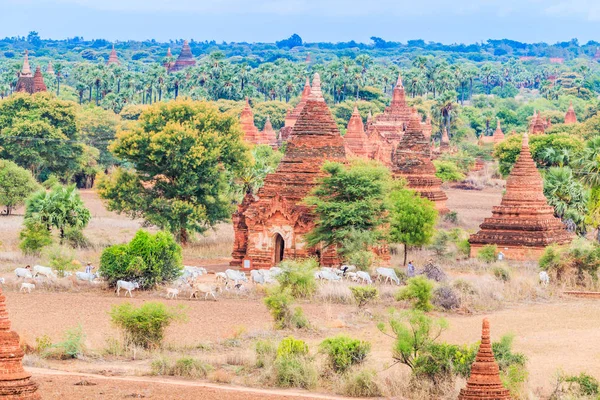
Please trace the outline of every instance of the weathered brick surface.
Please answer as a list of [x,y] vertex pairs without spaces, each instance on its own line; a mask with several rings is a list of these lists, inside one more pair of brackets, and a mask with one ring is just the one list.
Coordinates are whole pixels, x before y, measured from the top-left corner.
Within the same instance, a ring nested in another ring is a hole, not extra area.
[[275,131],[272,126],[269,115],[267,119],[264,126],[263,131],[260,132],[259,139],[259,144],[263,144],[268,145],[275,149],[278,147],[278,142],[277,135]]
[[500,121],[498,118],[497,123],[497,127],[493,135],[493,143],[496,144],[502,142],[505,138],[505,136],[501,128]]
[[549,122],[543,118],[539,112],[534,112],[534,114],[530,123],[530,134],[535,135],[541,134],[545,134],[545,130],[549,127]]
[[43,76],[40,69],[39,65],[36,69],[33,79],[34,83],[34,91],[35,93],[39,92],[43,92],[47,91],[47,88],[44,82]]
[[[405,92],[402,81],[400,74],[393,91],[391,104],[386,108],[382,114],[376,115],[367,127],[369,136],[372,134],[372,131],[375,127],[381,136],[391,141],[394,146],[398,144],[408,124],[410,116],[410,109],[406,103]],[[371,150],[376,151],[376,149]]]
[[355,106],[353,113],[348,123],[347,130],[344,139],[345,146],[348,153],[363,158],[369,158],[369,140],[365,132],[363,122],[357,107]]
[[24,370],[22,364],[23,352],[19,345],[19,337],[17,333],[10,330],[10,322],[6,308],[5,297],[0,286],[0,398],[16,400],[36,400],[41,399],[38,389],[37,384],[30,380],[31,375]]
[[446,204],[447,196],[441,189],[441,180],[435,176],[436,170],[431,160],[431,148],[428,140],[423,133],[419,114],[413,108],[408,127],[394,153],[392,169],[394,176],[404,178],[407,182],[409,188],[414,190],[422,196],[434,202],[438,211],[443,213],[448,211]]
[[22,70],[20,71],[15,89],[16,92],[24,92],[32,94],[35,93],[35,83],[32,71],[31,70],[29,62],[28,51],[26,51],[25,54]]
[[169,68],[169,72],[175,72],[183,69],[187,67],[196,65],[196,61],[194,58],[187,40],[185,40],[183,44],[181,52],[174,64]]
[[489,321],[484,319],[482,325],[482,336],[480,346],[474,363],[472,364],[470,377],[467,381],[466,387],[460,390],[458,400],[507,400],[511,398],[508,390],[503,386],[499,376],[499,367],[495,360],[491,346]]
[[567,112],[565,116],[565,119],[564,123],[567,124],[575,124],[579,121],[577,121],[577,117],[574,110],[572,102],[571,102]]
[[252,110],[250,106],[248,98],[246,98],[246,103],[240,115],[240,124],[241,128],[244,133],[244,140],[252,144],[260,144],[259,139],[260,135],[258,130],[254,123],[254,118]]
[[530,154],[527,135],[524,136],[520,155],[507,180],[506,189],[500,205],[493,207],[492,217],[486,218],[480,226],[480,231],[470,237],[471,249],[471,256],[475,256],[481,247],[488,245],[497,245],[498,249],[504,253],[507,258],[520,260],[529,259],[537,259],[545,247],[553,243],[564,244],[572,241],[572,235],[568,233],[561,221],[555,217],[553,207],[549,206],[543,192],[543,181]]

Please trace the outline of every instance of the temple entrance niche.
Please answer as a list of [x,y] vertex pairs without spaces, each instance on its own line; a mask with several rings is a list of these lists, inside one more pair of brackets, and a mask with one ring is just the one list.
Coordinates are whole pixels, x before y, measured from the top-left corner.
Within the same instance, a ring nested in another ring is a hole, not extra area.
[[279,264],[283,259],[284,258],[285,242],[282,236],[278,233],[276,233],[274,237],[275,249],[275,254],[274,252],[275,257],[274,262],[275,265]]

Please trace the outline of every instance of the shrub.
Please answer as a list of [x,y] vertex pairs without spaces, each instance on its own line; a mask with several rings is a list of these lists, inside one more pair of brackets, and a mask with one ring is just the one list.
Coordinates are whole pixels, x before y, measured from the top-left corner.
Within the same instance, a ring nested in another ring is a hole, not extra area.
[[362,250],[361,251],[357,251],[349,253],[345,258],[348,264],[356,266],[358,270],[363,271],[368,271],[372,267],[375,260],[375,255],[372,251]]
[[36,343],[35,350],[38,354],[42,355],[46,353],[52,346],[52,342],[49,336],[48,335],[44,335],[35,339]]
[[174,280],[182,273],[182,249],[175,241],[172,235],[166,232],[159,232],[154,235],[140,229],[129,244],[121,244],[108,247],[102,252],[99,271],[111,286],[115,285],[117,280],[137,281],[143,289]]
[[308,357],[300,356],[294,356],[290,357],[279,357],[275,360],[274,365],[275,379],[277,386],[286,388],[289,387],[296,387],[306,389],[311,389],[317,386],[317,372],[312,361]]
[[[600,392],[600,386],[598,380],[591,376],[583,372],[578,375],[568,376],[564,378],[565,382],[572,384],[570,389],[579,395],[586,396],[597,396]],[[573,383],[575,387],[577,388],[573,387]]]
[[140,346],[144,348],[156,348],[161,346],[165,329],[173,322],[182,321],[186,321],[186,316],[181,307],[177,308],[169,308],[162,303],[158,302],[146,302],[137,308],[130,303],[124,303],[120,305],[113,305],[110,312],[111,322],[123,331],[125,345],[131,345]]
[[352,397],[380,397],[382,394],[379,386],[376,381],[377,375],[375,371],[370,369],[363,369],[347,376],[344,380],[341,394]]
[[260,340],[255,343],[256,365],[257,368],[262,368],[268,365],[272,364],[276,357],[277,351],[277,347],[272,341],[268,340]]
[[457,224],[458,222],[458,213],[455,211],[451,211],[443,215],[443,220],[453,224]]
[[503,282],[509,282],[510,280],[510,272],[506,269],[502,267],[496,267],[494,268],[493,269],[493,273],[495,277],[499,280]]
[[352,286],[349,287],[356,302],[359,308],[363,307],[371,301],[378,298],[379,294],[378,289],[372,286]]
[[431,302],[433,287],[433,282],[422,276],[418,276],[407,280],[407,286],[401,289],[396,296],[397,300],[408,300],[412,302],[414,310],[429,311],[433,308]]
[[288,290],[281,290],[278,288],[272,290],[270,295],[264,298],[265,304],[269,310],[274,320],[276,329],[296,328],[300,329],[308,327],[309,324],[300,307],[296,307],[292,313],[291,304],[293,299]]
[[455,243],[459,254],[465,257],[469,257],[471,248],[470,243],[468,239],[462,239],[460,240],[459,240]]
[[289,288],[290,294],[295,298],[303,298],[310,297],[316,290],[317,286],[314,277],[314,272],[318,266],[317,260],[313,258],[308,258],[303,260],[284,260],[280,265],[282,272],[277,277],[282,289],[285,290]]
[[42,184],[42,185],[46,190],[50,190],[51,189],[55,186],[60,185],[60,182],[56,175],[52,174],[48,176],[48,177]]
[[64,233],[64,237],[63,241],[67,244],[72,248],[87,249],[91,247],[91,243],[84,235],[81,229],[73,228],[66,228]]
[[454,163],[450,161],[433,160],[433,162],[436,168],[436,176],[444,182],[454,182],[464,180],[465,176],[460,170],[458,166]]
[[460,307],[460,300],[452,288],[448,286],[441,286],[434,290],[432,301],[434,305],[445,310],[451,310],[456,309]]
[[308,354],[308,348],[307,344],[303,341],[290,336],[283,339],[279,344],[277,348],[277,358],[283,357],[298,356],[303,356]]
[[334,371],[338,373],[342,373],[349,369],[351,366],[362,363],[366,358],[370,350],[370,343],[355,339],[350,338],[346,336],[340,335],[333,338],[327,338],[320,344],[319,348],[321,352],[327,355],[329,364]]
[[441,230],[436,233],[430,246],[428,247],[434,251],[437,256],[443,256],[447,254],[448,250],[448,244],[450,240],[450,235],[445,231]]
[[477,351],[476,346],[461,346],[445,343],[430,343],[419,356],[415,359],[413,372],[416,377],[421,378],[427,378],[434,383],[453,378],[455,376],[469,377],[472,361]]
[[497,257],[497,246],[495,245],[487,245],[483,247],[478,251],[477,258],[481,261],[488,263],[492,263],[496,261]]
[[63,277],[66,271],[76,271],[81,265],[76,261],[74,257],[74,253],[70,250],[62,246],[54,245],[54,246],[47,248],[45,252],[50,266],[57,271],[59,277]]
[[153,375],[174,376],[192,378],[206,378],[208,374],[213,368],[211,365],[197,359],[189,357],[184,357],[172,362],[171,360],[164,358],[160,358],[151,362],[151,370]]
[[38,256],[40,255],[43,248],[52,244],[52,238],[49,230],[44,226],[40,224],[27,224],[25,228],[20,232],[19,236],[21,241],[20,242],[19,247],[25,255]]
[[72,358],[76,358],[84,353],[85,346],[84,348],[85,335],[82,326],[78,324],[78,326],[66,330],[63,335],[63,341],[53,345],[49,348],[45,356],[53,358],[65,359]]

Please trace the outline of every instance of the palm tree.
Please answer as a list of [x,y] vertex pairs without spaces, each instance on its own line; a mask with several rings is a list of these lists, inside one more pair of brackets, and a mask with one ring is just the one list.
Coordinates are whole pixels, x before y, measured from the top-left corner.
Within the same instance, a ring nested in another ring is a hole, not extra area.
[[587,206],[589,198],[589,193],[580,182],[574,178],[572,171],[569,167],[551,167],[544,173],[544,194],[548,200],[548,202],[554,209],[555,216],[566,222],[570,219],[577,227],[577,233],[585,233],[585,217],[587,213]]

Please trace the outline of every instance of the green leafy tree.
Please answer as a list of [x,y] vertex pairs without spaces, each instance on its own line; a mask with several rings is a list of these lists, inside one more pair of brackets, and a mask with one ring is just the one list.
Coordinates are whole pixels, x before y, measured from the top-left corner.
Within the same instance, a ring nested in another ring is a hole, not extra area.
[[100,196],[106,200],[109,209],[135,217],[143,217],[149,222],[173,233],[182,244],[187,244],[190,232],[203,232],[217,223],[229,219],[233,210],[231,184],[231,177],[239,176],[249,163],[248,151],[242,140],[242,134],[237,120],[233,115],[220,113],[211,103],[187,101],[181,101],[155,104],[142,113],[138,124],[119,132],[115,142],[109,147],[116,156],[133,164],[136,171],[124,170],[102,179],[98,186]]
[[[383,237],[382,225],[386,222],[386,205],[385,200],[386,192],[390,185],[389,171],[384,167],[373,163],[357,162],[348,167],[338,163],[328,162],[323,167],[323,171],[328,175],[321,179],[320,183],[311,196],[305,200],[307,204],[314,206],[314,211],[317,216],[315,227],[306,237],[309,246],[316,246],[320,244],[324,247],[335,246],[343,257],[348,257],[357,251],[367,251],[373,246],[378,244]],[[348,239],[360,238],[361,242],[357,247],[354,239],[348,244]]]
[[423,276],[419,276],[408,279],[407,286],[403,288],[398,292],[397,297],[398,300],[408,300],[412,302],[414,309],[426,312],[431,310],[433,307],[431,303],[431,299],[433,295],[433,282]]
[[587,209],[589,198],[589,191],[584,187],[582,183],[575,178],[570,167],[552,167],[544,173],[544,194],[548,200],[548,203],[554,208],[556,216],[565,222],[569,220],[574,221],[578,234],[584,234],[585,232]]
[[65,236],[65,230],[70,228],[80,230],[86,227],[91,218],[91,213],[82,200],[75,186],[71,185],[66,187],[59,185],[55,185],[49,192],[43,191],[37,192],[27,200],[26,205],[24,222],[26,227],[33,226],[45,226],[49,232],[53,227],[59,231],[59,236],[62,242]]
[[15,208],[23,204],[26,198],[34,192],[40,187],[32,175],[30,171],[20,167],[11,161],[4,160],[0,160],[0,205],[5,206],[5,215],[10,215]]
[[419,196],[416,192],[406,189],[396,189],[390,194],[389,239],[392,243],[402,243],[404,246],[404,263],[406,266],[407,252],[407,248],[411,246],[421,246],[429,243],[435,232],[434,228],[437,220],[438,214],[434,204],[430,201]]

